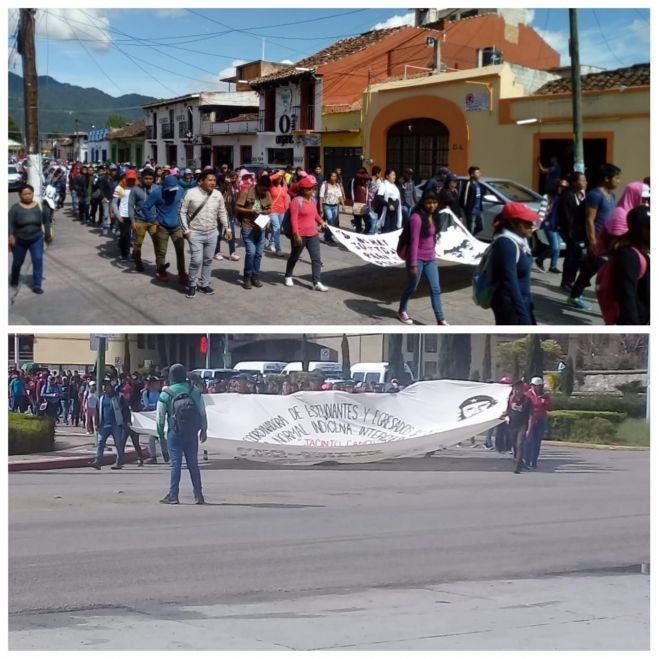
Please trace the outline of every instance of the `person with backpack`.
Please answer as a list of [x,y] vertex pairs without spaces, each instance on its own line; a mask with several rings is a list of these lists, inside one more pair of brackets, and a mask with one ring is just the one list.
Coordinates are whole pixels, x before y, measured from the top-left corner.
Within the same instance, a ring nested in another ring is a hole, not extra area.
[[650,321],[650,212],[648,206],[637,206],[627,213],[627,232],[611,242],[610,255],[606,263],[598,272],[596,282],[596,292],[599,305],[606,325],[648,325]]
[[178,504],[182,461],[184,455],[191,480],[196,504],[204,504],[205,500],[202,491],[201,475],[198,464],[198,447],[199,439],[203,444],[207,439],[207,421],[205,408],[201,392],[187,380],[185,367],[177,362],[168,369],[169,386],[162,389],[157,405],[157,433],[162,444],[165,438],[165,426],[167,426],[167,444],[171,461],[170,486],[168,493],[160,502],[164,504]]
[[429,191],[423,193],[421,200],[411,213],[409,221],[404,227],[400,237],[398,250],[399,256],[405,260],[408,274],[408,283],[401,296],[397,318],[404,324],[410,325],[414,323],[407,311],[407,307],[409,300],[419,285],[422,275],[426,278],[431,294],[431,303],[438,325],[448,325],[444,317],[441,301],[441,293],[438,268],[435,251],[437,241],[440,234],[440,220],[438,210],[438,200],[435,192]]
[[[531,287],[531,268],[533,259],[529,243],[539,215],[520,202],[507,202],[494,221],[495,231],[494,240],[484,255],[474,277],[474,286],[477,290],[480,281],[486,280],[490,298],[489,305],[495,315],[495,325],[535,325]],[[483,273],[483,278],[479,280],[479,271]],[[479,296],[475,290],[475,298]]]
[[524,462],[529,469],[536,470],[542,442],[546,437],[549,425],[549,419],[548,414],[552,407],[552,402],[550,396],[544,391],[544,379],[540,376],[534,376],[531,380],[531,390],[527,393],[533,404],[533,420],[531,433],[528,438],[525,451]]

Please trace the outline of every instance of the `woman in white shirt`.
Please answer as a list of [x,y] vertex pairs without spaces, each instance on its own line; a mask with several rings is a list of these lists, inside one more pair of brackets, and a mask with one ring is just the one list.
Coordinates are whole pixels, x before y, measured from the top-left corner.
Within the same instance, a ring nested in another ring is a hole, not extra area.
[[336,171],[332,171],[328,179],[321,184],[319,195],[321,210],[321,215],[325,220],[328,226],[325,230],[325,243],[330,244],[335,244],[329,226],[339,226],[339,204],[345,204],[343,189],[338,179],[338,175]]
[[383,233],[395,231],[402,227],[402,210],[400,190],[395,184],[396,178],[396,171],[388,168],[385,172],[385,176],[378,188],[376,199],[381,206],[379,214],[378,225]]

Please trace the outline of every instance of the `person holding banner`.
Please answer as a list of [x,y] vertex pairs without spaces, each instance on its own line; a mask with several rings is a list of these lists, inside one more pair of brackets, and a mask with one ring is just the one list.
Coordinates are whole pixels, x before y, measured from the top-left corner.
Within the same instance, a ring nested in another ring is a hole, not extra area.
[[400,190],[396,185],[396,172],[392,169],[386,169],[384,178],[380,183],[377,191],[376,200],[376,208],[380,209],[377,225],[381,230],[381,233],[385,233],[395,231],[401,228],[402,224],[402,203]]
[[403,231],[403,235],[409,231],[409,242],[398,255],[405,258],[408,275],[408,283],[402,294],[399,307],[398,318],[402,323],[410,325],[414,323],[407,311],[407,307],[409,300],[419,284],[422,276],[426,278],[431,294],[431,302],[438,325],[448,325],[444,317],[441,301],[441,293],[439,277],[439,271],[436,260],[435,249],[436,243],[440,233],[440,220],[438,210],[438,199],[434,192],[429,191],[424,193],[419,203],[410,216],[409,223]]

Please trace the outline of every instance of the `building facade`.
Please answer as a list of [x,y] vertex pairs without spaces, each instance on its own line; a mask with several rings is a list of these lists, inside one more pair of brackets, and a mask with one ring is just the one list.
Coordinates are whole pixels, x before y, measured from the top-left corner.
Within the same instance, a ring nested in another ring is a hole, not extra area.
[[134,122],[124,128],[113,131],[109,138],[111,146],[111,160],[115,163],[123,163],[128,162],[140,167],[144,164],[144,159],[145,122],[143,119]]

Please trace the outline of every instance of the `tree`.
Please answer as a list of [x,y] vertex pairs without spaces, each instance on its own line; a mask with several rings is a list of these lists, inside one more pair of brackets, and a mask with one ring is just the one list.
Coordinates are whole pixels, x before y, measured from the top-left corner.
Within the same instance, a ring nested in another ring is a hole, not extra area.
[[347,380],[350,378],[350,370],[351,366],[350,361],[350,355],[349,342],[346,334],[343,334],[341,345],[342,365],[343,378]]
[[388,352],[389,372],[391,379],[396,379],[400,382],[405,380],[405,375],[403,353],[403,334],[390,334],[388,337]]
[[10,115],[8,117],[8,138],[17,142],[22,143],[23,141],[23,136],[19,125],[15,119]]
[[492,378],[492,364],[491,345],[492,337],[488,334],[485,338],[485,349],[482,368],[482,376],[484,382],[489,382]]
[[542,377],[544,370],[544,352],[542,347],[540,335],[534,334],[527,337],[526,365],[525,376],[527,383],[533,376],[538,376]]
[[124,373],[130,373],[131,369],[130,339],[129,334],[124,334],[124,348],[123,365],[123,369]]
[[444,335],[440,337],[439,368],[440,377],[450,379],[455,379],[468,380],[470,375],[471,361],[471,336],[468,334],[458,334],[454,335]]
[[[515,380],[519,379],[525,370],[528,350],[529,336],[513,341],[499,344],[496,349],[496,361],[497,367],[501,373]],[[545,360],[549,362],[557,362],[563,352],[561,345],[555,339],[548,339],[540,342]]]
[[117,128],[122,128],[126,126],[130,121],[124,117],[120,115],[113,114],[108,117],[106,124],[106,128],[110,129]]
[[574,369],[574,363],[572,358],[568,358],[565,369],[560,374],[559,379],[561,392],[569,396],[573,393],[574,387],[574,380],[575,376]]

